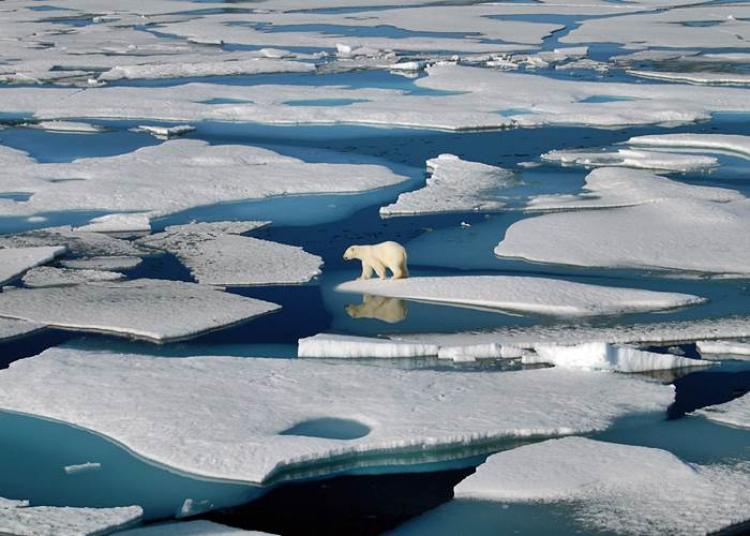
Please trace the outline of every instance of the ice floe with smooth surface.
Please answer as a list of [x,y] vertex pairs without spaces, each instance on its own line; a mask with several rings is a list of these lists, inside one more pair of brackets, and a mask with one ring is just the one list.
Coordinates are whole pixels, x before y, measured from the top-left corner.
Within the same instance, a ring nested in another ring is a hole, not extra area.
[[537,354],[524,356],[522,362],[526,364],[544,363],[564,368],[590,370],[599,370],[629,373],[679,369],[710,366],[716,362],[685,358],[669,354],[660,354],[638,350],[634,348],[619,346],[601,342],[593,342],[574,346],[556,345],[537,345],[533,348]]
[[358,280],[344,283],[335,288],[343,292],[367,294],[476,308],[564,316],[585,316],[655,311],[701,303],[704,299],[693,295],[657,292],[637,289],[599,286],[552,279],[512,276],[487,276],[414,277],[398,280]]
[[750,358],[750,343],[746,342],[732,341],[697,341],[697,347],[700,354],[708,356],[727,355],[739,357]]
[[66,251],[66,247],[56,246],[41,246],[37,247],[0,247],[0,284],[3,284],[18,277],[31,268],[48,263]]
[[0,498],[0,533],[16,536],[91,536],[105,534],[123,529],[138,523],[143,513],[142,507],[134,506],[108,508],[90,508],[68,507],[38,506],[30,507],[26,501],[13,501]]
[[169,522],[146,526],[121,532],[122,536],[238,536],[242,535],[247,536],[271,536],[270,533],[248,530],[230,527],[209,521],[205,520],[196,520],[198,521],[174,522]]
[[0,162],[6,171],[0,179],[0,192],[28,192],[32,194],[28,201],[0,204],[0,214],[18,216],[50,211],[77,210],[96,210],[123,213],[135,211],[145,213],[134,217],[139,221],[196,207],[232,201],[250,200],[282,195],[324,193],[357,193],[394,185],[407,179],[382,166],[346,164],[309,163],[265,149],[240,145],[210,145],[205,141],[183,139],[169,141],[121,155],[81,159],[68,163],[38,163],[23,152],[0,147]]
[[706,407],[698,410],[694,413],[719,423],[746,429],[750,429],[750,395],[746,394],[727,403],[725,403]]
[[77,231],[102,233],[123,234],[130,234],[149,233],[151,229],[149,218],[147,214],[137,213],[115,213],[93,218],[89,223],[76,228]]
[[577,165],[589,167],[608,167],[612,166],[660,170],[678,172],[703,171],[718,165],[718,160],[713,157],[631,149],[617,149],[613,151],[567,150],[555,150],[541,155],[542,160],[567,165]]
[[238,286],[305,283],[321,273],[322,258],[305,252],[302,248],[240,235],[267,224],[267,222],[218,222],[207,224],[191,224],[167,227],[164,232],[140,239],[139,243],[147,247],[161,249],[173,253],[191,272],[196,281],[203,284]]
[[60,268],[43,266],[41,267],[33,268],[24,274],[22,280],[25,286],[33,288],[38,287],[42,287],[74,285],[85,283],[97,282],[118,281],[124,278],[122,274],[117,272],[96,270]]
[[677,134],[648,135],[632,137],[626,142],[630,145],[647,147],[664,148],[700,149],[702,150],[735,153],[750,159],[750,136],[726,134],[705,134],[681,133]]
[[298,357],[303,358],[383,358],[388,359],[418,357],[430,357],[438,355],[438,346],[433,344],[409,343],[395,342],[387,339],[383,339],[323,333],[298,340]]
[[189,63],[172,63],[118,66],[100,75],[99,79],[107,82],[123,79],[157,79],[183,77],[227,76],[234,75],[281,73],[298,73],[313,72],[316,68],[314,64],[294,61],[258,58],[230,61],[216,61]]
[[[17,361],[0,373],[0,408],[66,422],[111,438],[145,459],[196,475],[254,483],[264,483],[357,467],[399,464],[398,454],[407,454],[414,464],[419,453],[433,461],[461,457],[456,447],[474,447],[521,438],[529,439],[605,430],[625,416],[636,414],[661,419],[673,398],[673,387],[627,376],[555,369],[482,374],[399,369],[301,360],[221,357],[167,358],[85,351],[56,347],[37,356]],[[355,423],[357,432],[341,438],[320,423],[340,423],[346,432]],[[318,433],[295,432],[306,425]]]
[[51,132],[73,133],[80,134],[89,133],[89,134],[105,132],[105,128],[101,126],[83,122],[65,121],[41,121],[36,123],[30,123],[24,126],[34,129],[43,130]]
[[498,194],[500,190],[507,188],[514,182],[512,172],[505,169],[476,162],[465,161],[452,154],[443,154],[427,161],[427,169],[433,173],[428,179],[425,187],[415,191],[400,194],[397,201],[393,204],[380,208],[380,214],[385,216],[396,215],[472,211],[483,212],[500,210],[506,204]]
[[62,267],[80,270],[97,270],[110,271],[125,270],[134,268],[141,264],[143,258],[135,256],[97,256],[93,257],[85,257],[73,259],[64,259],[58,262]]
[[190,338],[209,331],[229,326],[277,310],[279,306],[265,301],[233,295],[214,288],[189,283],[161,280],[139,279],[124,282],[90,283],[80,285],[19,290],[0,293],[0,316],[72,330],[94,331],[161,342]]
[[482,500],[506,504],[535,502],[562,503],[584,529],[594,529],[621,534],[707,534],[746,520],[749,516],[750,498],[746,492],[750,484],[750,466],[746,464],[728,464],[702,465],[686,463],[667,451],[653,448],[607,443],[579,437],[570,437],[521,447],[493,455],[470,476],[455,487],[455,498],[461,500]]
[[406,342],[447,346],[459,346],[489,344],[497,344],[515,346],[525,349],[532,349],[539,344],[557,344],[574,345],[595,342],[605,342],[613,344],[659,344],[663,345],[732,338],[750,338],[750,316],[733,316],[724,318],[645,323],[622,324],[611,326],[594,326],[568,323],[552,325],[514,326],[502,327],[484,331],[462,332],[448,334],[430,333],[390,336],[394,342]]
[[640,78],[644,78],[705,85],[722,85],[745,86],[750,85],[750,75],[745,74],[727,73],[703,72],[675,72],[632,70],[628,70],[627,73]]
[[[622,168],[599,168],[586,178],[586,193],[580,196],[544,196],[531,203],[529,207],[539,210],[569,210],[522,220],[509,227],[502,242],[495,248],[495,254],[502,257],[519,257],[530,261],[581,266],[647,268],[719,275],[728,274],[750,275],[750,200],[737,191],[684,184],[638,170]],[[580,210],[620,206],[611,210]]]

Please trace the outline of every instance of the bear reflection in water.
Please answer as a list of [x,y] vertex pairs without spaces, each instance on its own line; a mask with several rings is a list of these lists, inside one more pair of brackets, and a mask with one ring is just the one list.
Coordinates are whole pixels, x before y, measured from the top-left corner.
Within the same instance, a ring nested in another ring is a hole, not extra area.
[[392,324],[401,322],[408,316],[408,309],[406,303],[400,299],[364,294],[362,304],[349,304],[345,306],[346,313],[352,318],[362,318],[375,319]]

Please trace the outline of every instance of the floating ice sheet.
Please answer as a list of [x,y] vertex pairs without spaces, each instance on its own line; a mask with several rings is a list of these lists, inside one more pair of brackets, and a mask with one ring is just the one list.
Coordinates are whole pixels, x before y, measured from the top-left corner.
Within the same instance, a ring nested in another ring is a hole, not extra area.
[[49,262],[66,251],[66,247],[54,246],[42,246],[38,247],[6,247],[0,249],[0,284],[3,284],[18,277],[28,270],[32,268]]
[[28,322],[12,319],[4,318],[0,318],[0,342],[14,339],[29,335],[44,328],[45,326]]
[[573,437],[526,446],[493,455],[473,474],[455,487],[456,499],[493,501],[504,504],[522,502],[564,502],[583,526],[621,534],[706,534],[746,520],[750,503],[746,490],[750,484],[750,468],[747,464],[729,465],[689,465],[665,450],[600,442],[585,438]]
[[72,286],[25,289],[0,293],[0,316],[74,330],[95,331],[162,342],[190,338],[211,330],[222,328],[277,310],[277,305],[259,300],[237,296],[197,284],[160,280],[141,279],[124,282],[92,283]]
[[384,216],[397,215],[471,211],[488,212],[499,210],[506,204],[499,195],[499,191],[510,186],[513,182],[513,174],[501,168],[475,162],[465,161],[454,155],[444,154],[427,161],[427,169],[433,173],[424,188],[411,192],[401,193],[396,203],[380,208],[380,214]]
[[395,342],[387,339],[382,339],[323,333],[298,340],[298,357],[303,358],[383,358],[387,359],[434,356],[438,356],[438,346],[430,344],[416,344]]
[[702,171],[718,165],[717,159],[713,157],[632,149],[617,149],[613,151],[567,150],[557,150],[546,153],[541,156],[542,160],[568,165],[579,165],[589,167],[609,167],[613,166],[670,171],[677,172]]
[[49,267],[39,267],[33,268],[24,274],[22,280],[27,287],[43,287],[72,285],[95,282],[118,281],[125,277],[118,272],[83,269],[76,269]]
[[[674,398],[672,387],[620,375],[549,369],[519,372],[479,374],[405,370],[301,360],[217,357],[202,357],[178,359],[106,353],[91,353],[56,347],[34,357],[17,361],[0,374],[0,408],[61,420],[110,437],[144,458],[197,475],[255,483],[337,472],[355,467],[416,463],[467,456],[460,448],[486,450],[491,443],[605,430],[618,419],[633,414],[651,415],[658,420]],[[369,434],[338,440],[324,433],[294,434],[295,427],[323,420],[359,423]]]
[[231,75],[281,73],[288,72],[312,72],[316,70],[314,64],[295,61],[255,58],[246,60],[198,62],[194,63],[174,63],[139,65],[118,66],[100,75],[99,79],[105,81],[113,81],[123,79],[151,79],[185,77],[226,76]]
[[6,235],[0,236],[0,247],[47,247],[66,248],[68,253],[75,255],[98,256],[136,256],[144,252],[128,241],[115,238],[101,233],[76,230],[68,226],[29,231],[18,235]]
[[510,276],[489,276],[413,277],[400,280],[370,280],[352,281],[339,285],[336,289],[344,292],[368,294],[469,307],[564,316],[586,316],[662,310],[702,303],[703,299],[696,296],[625,288],[598,286],[553,279]]
[[141,257],[131,256],[99,256],[97,257],[85,257],[73,259],[65,259],[60,261],[60,265],[67,268],[85,270],[98,270],[111,271],[131,269],[139,265],[142,261]]
[[681,133],[679,134],[667,134],[638,136],[630,138],[627,143],[636,146],[663,148],[676,148],[699,149],[710,151],[732,152],[750,159],[750,136],[723,134],[703,134]]
[[238,536],[242,535],[249,536],[270,536],[270,533],[245,530],[226,526],[206,520],[197,520],[199,521],[175,522],[170,522],[157,524],[129,530],[122,532],[122,536]]
[[697,341],[697,348],[702,355],[714,356],[719,355],[745,356],[750,358],[750,343],[746,342],[732,341]]
[[320,274],[322,259],[306,252],[301,248],[240,235],[267,224],[267,222],[219,222],[210,224],[192,224],[168,227],[165,231],[139,240],[139,244],[168,251],[176,255],[185,266],[189,268],[196,281],[202,284],[237,286],[305,283]]
[[719,423],[742,428],[750,428],[750,395],[746,394],[743,396],[735,399],[729,402],[700,409],[694,413]]
[[586,194],[579,196],[544,196],[531,203],[531,207],[538,210],[564,210],[612,207],[624,207],[611,210],[582,210],[549,214],[520,221],[510,226],[503,241],[496,247],[495,254],[504,257],[519,257],[530,261],[585,266],[651,268],[715,274],[750,274],[750,235],[747,230],[750,219],[750,200],[736,191],[683,184],[641,171],[622,168],[601,168],[593,171],[586,179]]
[[750,75],[745,74],[727,73],[703,72],[675,72],[632,70],[628,70],[627,73],[636,77],[652,79],[706,85],[722,85],[745,86],[750,85]]

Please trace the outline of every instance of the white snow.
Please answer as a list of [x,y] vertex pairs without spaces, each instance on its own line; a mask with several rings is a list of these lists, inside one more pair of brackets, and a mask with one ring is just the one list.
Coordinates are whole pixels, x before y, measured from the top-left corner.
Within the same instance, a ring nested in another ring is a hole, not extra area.
[[[241,145],[210,145],[204,141],[179,139],[116,156],[80,159],[69,163],[38,163],[22,152],[0,147],[0,161],[5,171],[0,180],[0,192],[21,191],[33,193],[29,201],[5,204],[1,206],[3,215],[28,215],[40,212],[67,210],[100,210],[120,213],[138,211],[147,213],[136,216],[139,228],[146,217],[152,218],[198,206],[283,195],[322,193],[355,193],[394,185],[407,179],[382,166],[370,165],[308,163],[264,149]],[[116,225],[121,225],[123,216],[118,216]]]
[[527,352],[522,348],[510,345],[502,345],[494,343],[462,346],[441,346],[438,351],[438,358],[443,359],[461,360],[464,359],[514,359],[523,357]]
[[101,469],[101,464],[94,462],[86,462],[86,463],[71,465],[64,467],[66,474],[71,475],[75,475],[95,471]]
[[632,373],[711,366],[716,362],[695,359],[691,359],[669,354],[658,354],[624,346],[614,345],[602,342],[593,342],[573,346],[557,345],[537,345],[533,348],[537,354],[529,359],[523,358],[523,363],[545,363],[565,368],[589,370],[601,370],[628,373]]
[[750,357],[750,343],[746,342],[732,341],[697,341],[697,348],[702,355],[707,355],[711,356],[720,355],[743,356]]
[[5,341],[14,339],[29,335],[44,328],[45,326],[28,322],[4,318],[0,318],[0,341]]
[[99,233],[76,230],[66,226],[29,231],[21,234],[0,236],[0,247],[46,247],[67,248],[67,254],[93,256],[136,256],[144,253],[131,242],[119,239]]
[[529,204],[536,210],[564,210],[612,207],[623,207],[610,210],[582,210],[549,214],[519,221],[508,228],[504,240],[495,248],[495,254],[504,257],[517,257],[532,261],[582,266],[649,268],[718,274],[750,274],[750,235],[747,230],[750,219],[750,200],[736,191],[684,184],[638,170],[622,168],[599,168],[586,178],[586,193],[580,196],[544,196]]
[[225,327],[277,310],[280,306],[259,300],[237,296],[213,288],[189,283],[161,280],[139,279],[125,282],[91,283],[71,286],[28,289],[0,293],[0,316],[73,330],[89,330],[162,342],[193,337],[208,331]]
[[750,136],[723,134],[700,134],[682,133],[678,134],[648,135],[632,137],[626,143],[637,146],[664,148],[677,148],[700,149],[708,151],[716,151],[734,153],[750,159]]
[[486,500],[505,504],[523,502],[552,502],[561,504],[586,531],[593,529],[620,534],[706,534],[745,520],[749,517],[750,499],[746,491],[750,485],[750,468],[749,464],[726,465],[700,465],[686,463],[667,451],[653,448],[607,443],[579,437],[570,437],[521,447],[492,455],[476,472],[455,487],[455,497],[460,500]]
[[193,132],[197,129],[194,126],[185,124],[185,125],[164,126],[148,125],[140,125],[133,130],[147,133],[161,139],[167,139],[180,136],[189,133]]
[[745,86],[750,85],[750,75],[731,73],[699,72],[670,72],[658,71],[628,70],[627,73],[633,76],[644,78],[688,83],[706,85],[722,85]]
[[[343,470],[357,466],[398,464],[398,454],[408,453],[412,464],[418,452],[432,460],[461,457],[455,448],[520,437],[535,438],[605,430],[623,416],[644,413],[659,419],[673,399],[673,387],[620,375],[554,369],[481,374],[398,369],[303,360],[219,357],[167,358],[83,351],[56,347],[37,356],[17,361],[0,373],[0,408],[59,420],[105,435],[148,460],[201,476],[256,483]],[[352,439],[334,439],[282,433],[301,423],[322,418],[354,420],[371,429],[365,436]]]
[[382,216],[417,214],[470,211],[487,212],[500,210],[505,204],[497,192],[513,184],[513,174],[505,169],[476,162],[465,161],[452,154],[443,154],[427,161],[427,169],[433,173],[428,179],[425,187],[415,191],[402,193],[394,204],[379,208]]
[[304,283],[319,275],[322,259],[306,252],[301,248],[240,235],[261,227],[269,222],[219,222],[208,224],[195,224],[167,227],[165,231],[139,240],[139,244],[172,252],[189,269],[196,281],[202,284],[237,286]]
[[124,276],[117,272],[105,271],[97,270],[45,267],[31,268],[22,278],[24,284],[28,287],[44,287],[70,285],[75,285],[83,283],[113,281],[123,280]]
[[174,63],[118,66],[100,75],[98,79],[106,82],[124,79],[154,79],[184,77],[226,76],[235,75],[260,74],[294,72],[299,73],[315,71],[315,65],[296,61],[261,58],[255,58],[247,60],[198,62],[190,63]]
[[718,165],[717,159],[713,157],[632,149],[617,149],[613,151],[567,150],[556,150],[541,155],[542,160],[568,165],[578,165],[590,167],[606,167],[613,166],[681,172],[703,171]]
[[251,531],[229,527],[205,520],[196,520],[198,521],[178,522],[170,522],[151,525],[129,530],[122,532],[122,536],[237,536],[241,535],[250,536],[270,536],[270,533],[255,531]]
[[102,133],[105,129],[101,126],[83,122],[65,121],[41,121],[37,123],[30,123],[26,125],[28,128],[44,130],[52,132],[76,133],[80,134],[85,133]]
[[341,284],[336,289],[343,292],[367,294],[460,306],[486,309],[565,316],[586,316],[635,312],[654,311],[703,303],[703,298],[685,294],[665,293],[644,290],[583,284],[561,280],[514,276],[489,276],[413,277],[400,280],[358,280]]
[[706,407],[695,411],[694,414],[702,416],[719,423],[746,429],[750,429],[750,395],[746,394],[727,403],[725,403]]
[[438,356],[438,346],[429,344],[398,343],[385,339],[321,333],[298,341],[298,357],[303,358],[383,358],[387,359]]
[[16,248],[12,247],[0,248],[0,284],[3,284],[16,278],[28,270],[32,268],[49,262],[66,251],[66,247],[55,246],[50,247],[20,247]]
[[106,233],[139,233],[150,232],[151,228],[148,215],[136,213],[123,213],[119,214],[110,214],[94,218],[87,224],[76,228],[76,231]]
[[28,507],[26,501],[11,501],[4,499],[0,499],[0,533],[18,536],[90,536],[105,534],[126,528],[138,522],[143,514],[142,507],[134,506],[110,508],[83,508],[40,506]]

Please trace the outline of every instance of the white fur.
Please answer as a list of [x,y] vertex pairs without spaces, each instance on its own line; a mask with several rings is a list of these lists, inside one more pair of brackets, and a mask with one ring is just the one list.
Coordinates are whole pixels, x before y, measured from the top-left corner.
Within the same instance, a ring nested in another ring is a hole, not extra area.
[[362,273],[359,279],[369,279],[375,272],[380,280],[385,279],[387,274],[386,270],[390,270],[392,274],[392,279],[402,279],[408,277],[407,258],[407,254],[405,248],[392,240],[378,244],[372,245],[354,245],[349,247],[344,254],[344,259],[348,260],[359,259],[362,263]]

